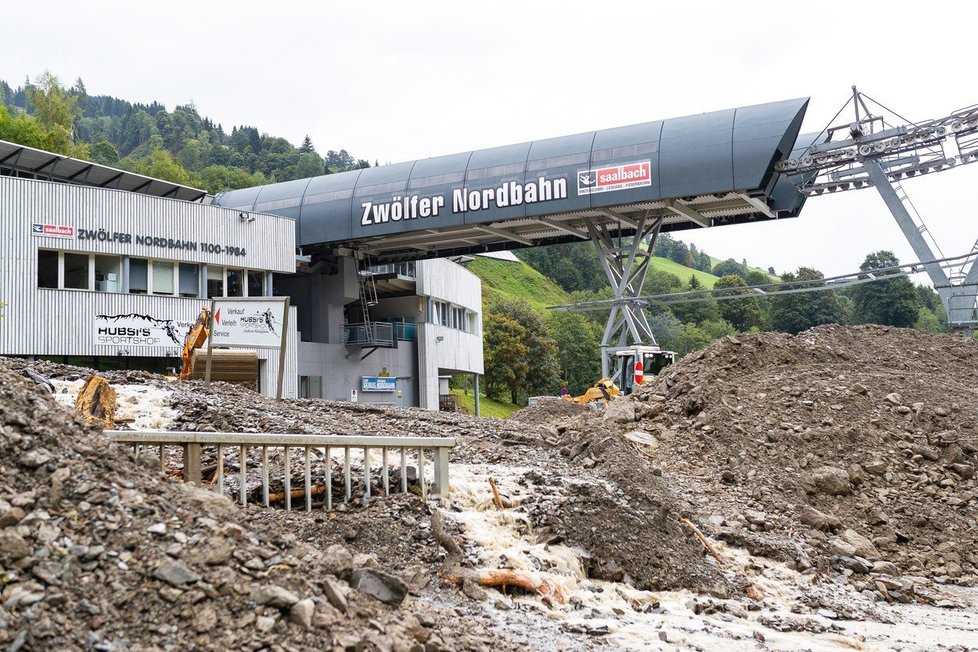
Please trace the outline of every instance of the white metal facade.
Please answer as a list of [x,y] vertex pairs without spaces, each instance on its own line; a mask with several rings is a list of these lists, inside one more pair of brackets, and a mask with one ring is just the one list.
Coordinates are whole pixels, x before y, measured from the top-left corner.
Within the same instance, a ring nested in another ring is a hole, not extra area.
[[[30,355],[179,357],[179,345],[131,347],[94,344],[93,325],[97,314],[141,313],[181,321],[193,321],[207,299],[73,289],[51,289],[38,287],[38,251],[43,249],[199,264],[204,275],[204,265],[289,274],[295,271],[295,222],[288,218],[258,213],[243,214],[236,210],[121,191],[0,176],[0,301],[7,305],[0,309],[0,355]],[[290,317],[283,396],[295,396],[297,382],[295,312]],[[274,392],[278,361],[278,351],[259,351],[263,371],[261,385],[264,393]],[[75,237],[54,237],[31,234],[34,223],[74,227]],[[80,230],[96,236],[79,238]]]

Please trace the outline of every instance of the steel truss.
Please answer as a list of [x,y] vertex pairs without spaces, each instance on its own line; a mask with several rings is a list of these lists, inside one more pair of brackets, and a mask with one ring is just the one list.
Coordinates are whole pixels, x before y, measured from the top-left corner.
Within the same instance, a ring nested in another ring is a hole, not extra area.
[[[897,117],[907,124],[894,126],[870,111],[867,100],[882,109],[893,113],[858,91],[854,85],[851,99],[856,121],[845,125],[826,128],[827,137],[824,142],[814,142],[798,156],[778,163],[776,169],[787,174],[801,193],[811,195],[875,187],[920,261],[935,261],[944,255],[899,183],[901,179],[944,170],[978,161],[978,105],[959,110],[939,119],[916,123]],[[947,312],[949,325],[953,328],[972,332],[978,324],[978,264],[969,256],[951,275],[934,262],[925,263],[924,267]],[[831,140],[839,131],[844,134],[843,140]],[[978,251],[977,241],[971,252]]]
[[636,300],[641,294],[654,247],[664,220],[663,216],[652,218],[648,212],[636,221],[634,236],[630,239],[613,238],[606,224],[587,219],[586,224],[591,240],[594,244],[609,282],[615,294],[601,344],[602,375],[619,383],[622,369],[618,368],[616,352],[632,348],[637,345],[657,347],[656,341],[641,303]]

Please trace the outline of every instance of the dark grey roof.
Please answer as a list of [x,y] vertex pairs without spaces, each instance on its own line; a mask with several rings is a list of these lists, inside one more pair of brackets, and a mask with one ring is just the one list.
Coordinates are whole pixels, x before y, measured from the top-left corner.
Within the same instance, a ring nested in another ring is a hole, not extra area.
[[665,216],[664,231],[798,215],[804,200],[774,170],[774,163],[787,158],[795,144],[808,101],[802,98],[492,148],[229,192],[219,195],[214,202],[225,207],[275,213],[297,218],[297,244],[308,247],[345,245],[363,248],[382,259],[469,253],[567,241],[585,237],[584,220],[605,223],[612,232],[632,230],[635,216],[650,214]]
[[103,165],[0,140],[0,175],[28,178],[123,190],[143,194],[198,202],[207,195],[206,191],[109,167]]

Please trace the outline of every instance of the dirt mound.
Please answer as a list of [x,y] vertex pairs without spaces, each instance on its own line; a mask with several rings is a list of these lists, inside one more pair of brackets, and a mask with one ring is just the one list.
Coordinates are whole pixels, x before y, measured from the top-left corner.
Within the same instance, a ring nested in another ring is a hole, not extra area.
[[[0,575],[4,579],[0,612],[0,645],[14,649],[64,649],[179,648],[262,649],[278,645],[291,649],[406,649],[424,643],[435,649],[497,649],[507,644],[473,626],[462,627],[454,613],[421,603],[400,579],[381,570],[376,558],[353,554],[343,546],[326,546],[332,535],[341,540],[350,535],[322,524],[318,547],[300,543],[274,513],[241,509],[211,491],[161,480],[125,449],[106,444],[98,431],[57,406],[47,392],[0,360]],[[352,588],[348,581],[357,567],[374,579],[370,594]]]
[[575,416],[591,408],[560,399],[542,399],[533,404],[521,409],[508,417],[509,419],[530,424],[539,424],[548,423],[557,419]]
[[[618,427],[612,440],[590,454],[607,467],[617,467],[623,441],[639,454],[647,473],[634,472],[631,484],[641,491],[648,473],[661,473],[668,486],[694,503],[699,521],[716,536],[756,552],[794,563],[803,569],[811,565],[843,572],[860,586],[905,599],[908,586],[887,579],[903,573],[965,584],[978,583],[978,487],[975,479],[978,415],[975,405],[978,343],[953,336],[932,336],[918,331],[872,326],[849,328],[828,325],[795,336],[763,333],[726,338],[677,364],[609,415]],[[597,416],[565,427],[571,440],[594,428]]]

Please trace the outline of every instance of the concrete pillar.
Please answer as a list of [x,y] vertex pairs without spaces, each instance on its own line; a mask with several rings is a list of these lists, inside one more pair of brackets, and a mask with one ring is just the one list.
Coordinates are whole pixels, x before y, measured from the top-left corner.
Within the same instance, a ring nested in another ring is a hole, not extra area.
[[481,416],[480,397],[480,393],[479,374],[474,372],[473,376],[474,382],[474,396],[475,416]]

